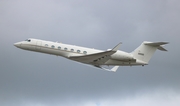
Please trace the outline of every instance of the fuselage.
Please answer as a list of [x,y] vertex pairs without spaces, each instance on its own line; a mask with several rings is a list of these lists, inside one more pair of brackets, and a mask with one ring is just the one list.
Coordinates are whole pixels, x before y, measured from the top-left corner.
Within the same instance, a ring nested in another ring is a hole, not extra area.
[[[82,47],[78,46],[65,44],[61,43],[48,41],[36,39],[27,39],[27,40],[16,43],[14,45],[19,48],[26,50],[38,52],[60,56],[70,59],[69,57],[76,56],[84,56],[103,52],[103,50],[99,50],[91,48]],[[132,54],[130,53],[125,52],[118,50],[117,52],[110,56],[110,59],[106,62],[102,64],[100,63],[97,65],[118,65],[123,66],[140,65],[146,65],[146,64],[140,61],[138,61],[134,59]],[[83,62],[83,63],[90,64],[90,63]],[[79,62],[81,62],[80,60]]]

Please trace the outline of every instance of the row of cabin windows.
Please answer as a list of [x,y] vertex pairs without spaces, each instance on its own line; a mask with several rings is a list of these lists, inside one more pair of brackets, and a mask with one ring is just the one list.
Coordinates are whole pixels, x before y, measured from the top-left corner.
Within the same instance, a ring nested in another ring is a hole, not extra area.
[[[81,53],[81,51],[79,50],[77,50],[77,53]],[[87,54],[87,51],[83,51],[84,54]],[[55,48],[54,44],[53,46],[52,44],[51,48]],[[69,48],[65,48],[63,49],[67,51],[68,49]],[[60,45],[59,47],[58,45],[58,49],[61,49]],[[45,44],[46,47],[48,47],[48,44]],[[74,49],[71,49],[72,52],[74,52]]]

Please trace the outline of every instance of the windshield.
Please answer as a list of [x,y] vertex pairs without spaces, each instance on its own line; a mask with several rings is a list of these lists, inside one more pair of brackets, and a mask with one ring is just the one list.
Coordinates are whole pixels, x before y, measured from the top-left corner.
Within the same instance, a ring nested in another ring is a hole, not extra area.
[[27,39],[24,41],[31,42],[31,40],[29,39]]

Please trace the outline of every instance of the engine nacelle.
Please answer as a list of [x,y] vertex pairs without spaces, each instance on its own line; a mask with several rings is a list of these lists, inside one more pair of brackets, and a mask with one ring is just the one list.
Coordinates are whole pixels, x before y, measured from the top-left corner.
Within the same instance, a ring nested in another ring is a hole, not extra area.
[[133,60],[133,56],[129,53],[124,52],[120,51],[117,51],[115,54],[111,55],[111,58],[115,60],[130,60],[128,61]]

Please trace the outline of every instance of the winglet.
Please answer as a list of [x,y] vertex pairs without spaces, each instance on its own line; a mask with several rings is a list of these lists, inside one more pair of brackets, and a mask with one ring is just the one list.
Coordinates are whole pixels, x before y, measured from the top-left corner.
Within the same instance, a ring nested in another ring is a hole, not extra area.
[[98,65],[93,65],[96,67],[107,71],[116,72],[119,67],[120,66],[115,66],[111,69],[109,69],[102,67]]
[[119,44],[115,46],[112,50],[112,51],[116,51],[121,47],[119,46],[123,43],[119,43]]
[[120,66],[114,66],[111,70],[111,71],[116,72],[119,67]]

